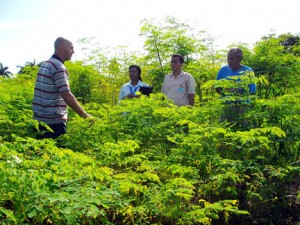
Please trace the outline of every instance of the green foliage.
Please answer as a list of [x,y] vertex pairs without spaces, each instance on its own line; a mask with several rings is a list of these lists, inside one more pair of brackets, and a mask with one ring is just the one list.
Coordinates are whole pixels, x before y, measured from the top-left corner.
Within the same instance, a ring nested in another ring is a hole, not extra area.
[[31,119],[32,115],[31,103],[33,94],[34,83],[34,79],[32,75],[26,76],[25,74],[23,77],[17,78],[6,80],[8,79],[0,79],[0,106],[1,104],[0,113],[0,142],[4,140],[6,141],[10,141],[14,140],[13,135],[21,136],[28,135],[32,137],[32,132],[35,126],[37,128],[37,122]]
[[[214,52],[205,41],[189,35],[190,27],[169,17],[165,26],[145,22],[142,30],[146,36],[147,56],[129,54],[122,57],[120,52],[113,57],[107,57],[103,49],[96,49],[87,62],[68,63],[71,88],[89,113],[94,116],[94,120],[84,120],[71,111],[68,126],[68,134],[55,139],[35,140],[38,123],[32,119],[31,104],[37,67],[28,67],[27,72],[13,79],[0,78],[0,224],[209,224],[295,224],[299,222],[300,116],[299,87],[291,78],[299,74],[296,63],[299,55],[297,37],[289,36],[279,40],[270,36],[268,41],[262,40],[252,53],[244,44],[245,61],[255,69],[257,77],[252,73],[229,81],[215,81],[215,75],[227,51]],[[138,64],[145,68],[143,78],[150,84],[153,74],[157,78],[167,70],[170,53],[176,52],[184,54],[187,60],[186,70],[195,75],[201,107],[177,107],[162,94],[156,93],[136,99],[126,99],[115,104],[120,86],[128,80],[128,64]],[[225,100],[220,99],[214,90],[216,86],[247,89],[247,84],[259,82],[259,96],[251,95],[246,91]],[[291,63],[287,71],[278,67],[271,73],[260,73],[259,66],[272,69],[277,57],[285,59],[284,63]],[[228,106],[234,106],[239,109],[245,109],[244,113],[234,115],[231,121],[221,120]],[[286,78],[292,83],[283,90],[281,86]],[[266,58],[258,57],[263,51],[272,53]],[[224,103],[229,100],[234,100],[233,105]],[[90,40],[82,40],[86,45]],[[194,55],[198,52],[201,56]]]
[[[277,120],[265,118],[256,128],[242,130],[224,123],[219,122],[221,103],[217,101],[208,103],[200,107],[178,107],[166,100],[162,100],[162,94],[154,94],[149,97],[143,96],[139,99],[123,100],[116,106],[103,105],[92,103],[84,106],[96,117],[94,122],[73,116],[68,125],[68,135],[62,136],[55,142],[51,140],[38,141],[29,137],[28,133],[23,132],[3,140],[0,149],[1,184],[0,215],[1,222],[9,224],[17,223],[30,224],[50,223],[71,224],[118,224],[231,224],[238,220],[240,224],[248,224],[252,221],[269,222],[286,217],[292,221],[296,220],[294,213],[298,206],[290,201],[297,192],[289,189],[296,184],[299,167],[294,162],[299,159],[299,139],[296,133],[288,133],[281,129]],[[248,116],[254,112],[258,114],[271,112],[276,105],[268,104],[269,110],[261,109],[259,100],[245,116],[252,122]],[[283,115],[298,109],[298,104],[288,104],[284,108],[275,110]],[[289,137],[283,153],[278,144]],[[283,101],[292,103],[298,99],[286,96]],[[279,212],[289,204],[293,204],[289,211]],[[294,129],[299,128],[299,122],[294,121]],[[20,112],[14,123],[19,124]],[[64,143],[65,150],[56,146]]]
[[[105,180],[110,178],[111,172],[109,168],[105,167],[100,167],[93,160],[86,156],[79,153],[75,153],[69,150],[58,149],[53,141],[38,141],[30,138],[26,139],[18,138],[16,143],[5,143],[1,144],[1,159],[0,163],[1,171],[1,182],[0,189],[2,194],[0,199],[2,210],[7,217],[0,217],[2,222],[17,221],[17,223],[34,224],[40,224],[44,222],[48,224],[53,223],[57,224],[63,221],[67,224],[81,224],[77,220],[80,216],[82,222],[94,219],[106,213],[99,206],[105,208],[108,200],[104,195],[106,187],[100,184]],[[8,210],[16,212],[12,215]],[[100,195],[100,189],[104,190]]]
[[258,91],[259,96],[266,98],[275,98],[282,95],[299,91],[299,87],[298,83],[299,79],[299,68],[300,70],[299,63],[300,58],[299,55],[299,36],[295,36],[291,34],[283,34],[277,37],[274,35],[270,35],[264,38],[258,42],[253,49],[254,53],[251,58],[249,64],[253,69],[258,77],[263,77],[267,79],[268,83],[264,82],[260,83],[259,93]]
[[[91,84],[84,86],[91,87],[92,85],[92,90],[91,97],[93,102],[103,103],[107,103],[111,105],[115,105],[118,99],[119,91],[122,85],[130,80],[128,70],[129,66],[133,64],[139,65],[142,69],[142,73],[143,81],[151,85],[151,78],[148,72],[148,67],[144,60],[143,56],[139,53],[130,51],[127,46],[119,46],[115,48],[109,47],[103,47],[99,46],[99,43],[95,43],[94,38],[84,38],[79,41],[79,43],[82,47],[81,49],[86,57],[83,62],[76,63],[77,65],[90,66],[89,69],[83,67],[78,70],[86,70],[85,74],[90,74],[88,79],[85,77],[85,84],[88,80]],[[83,76],[75,68],[74,72],[75,76],[79,77]],[[91,75],[95,74],[96,72],[98,79]],[[80,86],[75,80],[74,84]],[[72,73],[71,78],[72,80]]]
[[18,76],[23,75],[33,75],[35,76],[38,70],[38,65],[39,67],[41,63],[36,64],[36,62],[34,59],[33,62],[26,62],[24,66],[16,66],[20,68],[19,73],[18,71]]
[[70,78],[70,84],[72,93],[83,103],[93,102],[104,103],[108,102],[110,100],[109,96],[111,96],[112,90],[109,86],[109,82],[107,78],[99,74],[99,72],[95,70],[92,66],[83,66],[81,62],[77,62],[73,63],[69,62],[65,62],[68,69]]
[[10,77],[11,74],[12,76],[12,74],[8,69],[8,67],[4,66],[3,65],[0,61],[0,76],[6,77]]
[[155,89],[156,90],[160,90],[164,76],[170,71],[170,59],[172,54],[180,54],[184,56],[185,60],[186,69],[197,78],[200,74],[198,64],[199,66],[199,55],[206,53],[208,49],[205,45],[211,40],[207,33],[189,25],[176,20],[174,17],[167,17],[164,23],[156,23],[152,19],[151,21],[147,20],[142,21],[141,36],[145,36],[145,48],[147,52],[146,58],[149,64],[151,65],[150,70],[152,77],[152,83]]

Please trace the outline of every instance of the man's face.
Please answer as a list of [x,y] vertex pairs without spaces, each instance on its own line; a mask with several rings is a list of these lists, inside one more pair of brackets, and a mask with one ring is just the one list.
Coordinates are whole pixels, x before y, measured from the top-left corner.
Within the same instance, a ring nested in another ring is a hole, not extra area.
[[230,68],[234,70],[238,70],[240,67],[240,65],[241,59],[234,54],[230,53],[229,53],[227,57],[227,61]]
[[180,61],[179,57],[172,57],[171,62],[171,67],[172,71],[176,71],[182,68],[182,63]]
[[63,56],[64,60],[63,58],[64,61],[69,60],[70,60],[74,52],[74,47],[72,43],[70,42],[65,42],[63,45],[62,49],[63,51]]

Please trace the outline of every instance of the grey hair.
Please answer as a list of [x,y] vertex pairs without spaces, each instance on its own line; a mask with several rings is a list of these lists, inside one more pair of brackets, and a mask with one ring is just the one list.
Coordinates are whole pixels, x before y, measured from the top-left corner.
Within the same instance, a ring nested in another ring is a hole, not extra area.
[[231,54],[237,57],[238,58],[243,59],[243,53],[242,49],[238,48],[231,48],[228,53],[229,54]]

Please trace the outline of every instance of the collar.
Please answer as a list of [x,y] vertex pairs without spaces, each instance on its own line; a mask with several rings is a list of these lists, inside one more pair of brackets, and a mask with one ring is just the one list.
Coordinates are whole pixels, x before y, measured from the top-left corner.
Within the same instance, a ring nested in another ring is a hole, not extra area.
[[230,68],[233,72],[237,72],[241,71],[244,67],[244,65],[240,65],[240,68],[236,70],[233,70],[230,66]]
[[142,82],[139,80],[136,86],[133,86],[131,83],[131,81],[128,82],[128,85],[133,87],[140,86]]
[[176,77],[172,72],[171,77],[176,79],[180,78],[180,77],[185,75],[184,71],[180,71],[182,72]]
[[52,58],[54,58],[58,60],[63,63],[64,63],[61,59],[61,58],[54,54],[53,53]]

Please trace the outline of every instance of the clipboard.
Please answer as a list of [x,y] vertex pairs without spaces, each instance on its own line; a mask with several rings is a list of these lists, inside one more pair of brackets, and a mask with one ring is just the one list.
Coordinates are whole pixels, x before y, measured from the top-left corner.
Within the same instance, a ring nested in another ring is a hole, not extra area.
[[139,90],[142,94],[149,96],[153,91],[153,87],[149,86],[141,86]]

